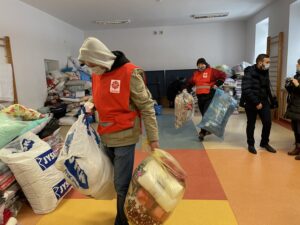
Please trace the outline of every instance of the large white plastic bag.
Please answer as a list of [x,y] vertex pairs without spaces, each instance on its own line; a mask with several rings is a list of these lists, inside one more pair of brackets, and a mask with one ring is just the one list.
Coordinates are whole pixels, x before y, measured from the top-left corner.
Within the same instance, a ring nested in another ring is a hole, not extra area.
[[229,94],[220,89],[216,89],[213,99],[203,117],[202,120],[198,126],[199,127],[208,131],[214,134],[222,139],[224,138],[224,133],[226,125],[230,116],[234,111],[237,106],[237,104],[236,100],[232,98]]
[[125,205],[125,212],[131,225],[161,225],[168,219],[184,195],[186,184],[186,176],[184,171],[176,160],[168,153],[157,148],[152,154],[141,163],[139,165],[135,170],[133,176],[126,198]]
[[190,94],[188,93],[186,89],[184,89],[181,94],[177,95],[175,99],[175,127],[178,128],[182,127],[185,123],[192,119],[192,118],[194,114],[194,97]]
[[80,115],[78,119],[69,130],[63,147],[56,163],[56,167],[63,172],[64,172],[65,176],[69,183],[82,194],[90,196],[97,199],[112,199],[115,195],[115,191],[113,183],[113,167],[111,162],[102,149],[99,136],[96,132],[90,125],[84,116],[85,115]]
[[57,156],[48,144],[40,139],[35,134],[28,132],[17,139],[8,145],[0,151],[0,159],[9,166],[35,213],[40,214],[48,213],[54,210],[62,199],[68,192],[72,188],[65,179],[63,173],[59,171],[55,168],[54,164],[57,159]]

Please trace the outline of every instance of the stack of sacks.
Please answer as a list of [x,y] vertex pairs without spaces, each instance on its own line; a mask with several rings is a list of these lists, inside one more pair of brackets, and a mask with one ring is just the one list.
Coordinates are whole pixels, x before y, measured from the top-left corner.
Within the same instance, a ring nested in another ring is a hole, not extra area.
[[13,182],[14,184],[15,178],[13,174],[9,169],[4,163],[0,161],[0,191],[5,191]]
[[251,64],[247,62],[241,62],[240,64],[233,67],[232,68],[233,73],[236,75],[243,75],[244,73],[245,68],[248,68],[246,67],[251,66]]
[[52,71],[48,72],[48,73],[46,77],[47,79],[47,88],[48,92],[54,92],[58,93],[62,91],[64,88],[65,83],[66,79],[66,77],[59,71]]
[[13,216],[17,216],[18,213],[22,205],[20,201],[19,202],[20,194],[20,188],[19,186],[16,182],[12,185],[6,190],[2,192],[1,190],[0,195],[1,199],[0,206],[0,224],[3,225],[8,224],[9,219]]
[[171,155],[164,151],[156,149],[151,156],[144,160],[137,168],[134,173],[125,202],[125,212],[130,224],[135,225],[161,225],[167,220],[178,204],[184,195],[186,184],[186,178],[185,173],[176,160]]
[[36,135],[30,132],[28,132],[12,142],[0,151],[0,159],[6,164],[7,164],[13,173],[18,183],[21,187],[34,212],[38,214],[43,214],[48,213],[54,210],[65,195],[67,194],[71,187],[66,181],[62,173],[56,169],[54,165],[57,158],[56,154],[47,143],[43,141]]
[[64,117],[59,120],[60,125],[72,125],[77,120],[78,112],[80,109],[81,104],[84,104],[90,97],[91,96],[86,96],[86,90],[90,90],[91,88],[91,82],[84,80],[69,80],[66,84],[66,88],[64,91],[64,96],[60,98],[62,99],[67,106],[67,113]]
[[232,71],[230,67],[226,65],[222,64],[224,65],[220,65],[213,67],[216,69],[224,72],[227,76],[227,77],[231,77],[232,75]]
[[224,133],[226,125],[230,116],[235,110],[237,106],[237,103],[235,99],[229,94],[218,88],[215,93],[211,103],[210,104],[202,119],[202,120],[198,126],[199,128],[204,129],[214,134],[220,138],[223,139],[224,137]]
[[[1,110],[0,117],[0,148],[4,147],[11,141],[29,130],[31,130],[37,133],[44,128],[51,118],[52,117],[47,117],[34,110],[30,109],[18,104],[15,104]],[[19,186],[16,181],[15,177],[12,172],[7,165],[0,161],[0,191],[3,201],[0,208],[0,224],[5,224],[11,216],[15,216],[19,210],[20,206],[20,202],[17,200],[20,198],[21,190]]]
[[236,85],[236,81],[234,79],[230,78],[226,78],[223,85],[223,90],[226,92],[230,93],[231,96],[234,96]]
[[10,170],[4,163],[0,161],[0,195],[1,199],[0,208],[0,224],[5,224],[12,215],[16,216],[17,212],[20,207],[20,203],[18,200],[20,197],[21,191],[20,193],[20,188],[16,181],[14,176]]
[[61,135],[60,134],[60,128],[59,128],[50,135],[42,139],[44,141],[48,143],[53,151],[57,156],[59,155],[60,151],[63,147],[64,143],[64,141]]
[[80,110],[80,103],[83,103],[89,99],[91,92],[91,76],[88,69],[84,66],[81,66],[77,59],[69,57],[67,66],[63,73],[59,71],[51,71],[47,73],[48,96],[45,105],[49,107],[51,111],[57,119],[61,118],[60,125],[72,125],[76,121],[78,114],[77,112]]
[[68,182],[81,193],[88,196],[98,199],[112,199],[115,195],[113,183],[113,167],[111,162],[105,153],[101,145],[100,138],[95,130],[90,125],[88,119],[84,115],[80,115],[76,123],[73,124],[68,133],[63,147],[56,163],[56,167],[63,172]]
[[175,101],[175,126],[176,128],[180,128],[184,124],[190,120],[192,119],[194,112],[194,99],[192,95],[188,93],[186,89],[184,89],[182,93],[176,96]]

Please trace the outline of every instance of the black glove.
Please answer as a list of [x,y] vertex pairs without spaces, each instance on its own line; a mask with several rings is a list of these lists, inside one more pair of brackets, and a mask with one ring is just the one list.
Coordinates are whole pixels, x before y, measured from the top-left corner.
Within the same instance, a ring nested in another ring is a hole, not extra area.
[[220,80],[217,80],[215,84],[218,88],[219,86],[223,85],[224,81]]
[[277,109],[278,107],[278,101],[276,96],[273,96],[271,102],[270,108],[273,109]]

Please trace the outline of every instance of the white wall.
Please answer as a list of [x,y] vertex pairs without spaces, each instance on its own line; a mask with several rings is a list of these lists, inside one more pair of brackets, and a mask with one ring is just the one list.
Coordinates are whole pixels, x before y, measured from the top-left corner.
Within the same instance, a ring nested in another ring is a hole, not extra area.
[[297,61],[300,57],[300,0],[299,0],[290,5],[290,22],[289,27],[290,27],[288,44],[289,44],[288,54],[287,73],[288,76],[292,76],[295,74]]
[[283,65],[283,76],[285,76],[287,71],[287,54],[288,42],[289,20],[289,14],[290,4],[296,0],[277,0],[263,9],[247,21],[247,33],[246,40],[247,44],[246,55],[246,59],[251,62],[255,56],[255,28],[257,23],[266,18],[269,17],[269,36],[276,36],[280,32],[284,32],[284,42]]
[[52,59],[59,60],[62,68],[66,63],[67,56],[71,55],[78,56],[78,50],[84,39],[84,33],[80,30],[61,21],[45,13],[23,3],[17,0],[1,0],[0,17],[0,36],[9,36],[11,39],[12,51],[16,78],[18,97],[20,103],[33,108],[37,108],[42,106],[47,96],[45,73],[44,59]]
[[[237,21],[238,22],[203,23],[198,25],[182,26],[157,27],[114,30],[92,31],[85,32],[85,36],[95,36],[101,40],[112,50],[122,50],[128,57],[133,62],[146,70],[177,69],[190,69],[196,67],[196,62],[199,57],[205,57],[210,64],[226,64],[230,66],[236,65],[245,59],[245,34],[246,30],[245,26],[245,22]],[[152,31],[162,31],[164,35],[154,35]]]

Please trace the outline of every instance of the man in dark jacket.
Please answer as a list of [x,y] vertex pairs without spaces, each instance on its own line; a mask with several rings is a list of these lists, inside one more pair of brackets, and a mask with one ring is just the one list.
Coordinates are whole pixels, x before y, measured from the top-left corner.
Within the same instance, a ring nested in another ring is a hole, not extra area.
[[296,75],[292,78],[286,80],[286,84],[285,86],[289,94],[287,111],[285,115],[287,119],[291,119],[292,123],[292,128],[294,132],[296,146],[294,150],[293,150],[287,153],[290,155],[296,155],[295,159],[300,161],[300,84],[299,86],[300,78],[300,60],[299,58],[297,66],[296,64]]
[[273,98],[271,93],[269,75],[270,59],[268,55],[264,54],[259,54],[256,60],[256,64],[245,69],[245,74],[242,81],[242,91],[241,106],[245,107],[247,118],[247,129],[246,127],[247,137],[248,149],[250,153],[256,154],[257,152],[254,145],[255,144],[254,135],[255,126],[257,115],[259,115],[263,125],[260,146],[270,152],[276,153],[275,149],[269,145],[269,138],[272,122],[271,116],[270,103],[273,103]]

